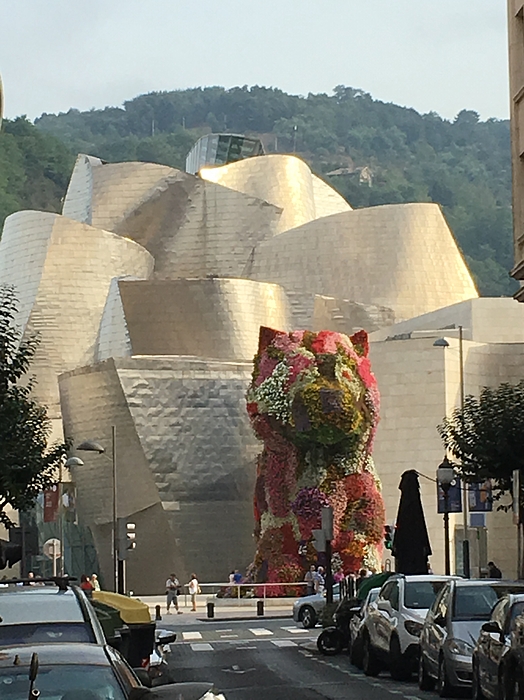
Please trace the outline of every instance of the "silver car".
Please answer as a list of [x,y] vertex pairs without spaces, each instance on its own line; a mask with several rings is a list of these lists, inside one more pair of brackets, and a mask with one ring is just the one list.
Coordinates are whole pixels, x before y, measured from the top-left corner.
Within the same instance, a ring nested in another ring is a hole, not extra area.
[[374,605],[380,591],[379,587],[370,589],[357,615],[352,616],[349,625],[349,630],[350,638],[348,646],[351,663],[358,668],[362,668],[363,639],[362,634],[364,627],[366,618],[370,610]]
[[431,690],[436,683],[440,697],[447,697],[457,689],[471,687],[472,679],[472,654],[483,624],[489,620],[492,608],[501,597],[511,592],[524,592],[524,583],[483,579],[479,580],[457,579],[448,582],[439,593],[428,613],[420,635],[419,686],[422,690]]
[[[293,618],[295,622],[301,624],[305,629],[313,628],[320,619],[323,611],[326,606],[325,592],[320,592],[315,594],[301,597],[294,602],[293,607]],[[338,602],[340,598],[339,585],[335,584],[333,587],[333,598],[334,602]]]

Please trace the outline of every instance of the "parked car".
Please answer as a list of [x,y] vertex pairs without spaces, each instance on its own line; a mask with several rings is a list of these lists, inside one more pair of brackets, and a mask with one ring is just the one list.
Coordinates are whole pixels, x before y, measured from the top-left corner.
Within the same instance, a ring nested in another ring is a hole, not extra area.
[[50,642],[88,642],[102,644],[106,642],[103,630],[92,607],[81,588],[65,586],[53,585],[11,585],[0,587],[0,646],[30,644]]
[[[478,639],[473,652],[473,671],[472,676],[473,695],[476,700],[483,698],[508,698],[508,700],[519,699],[515,693],[516,687],[521,685],[521,657],[524,627],[522,616],[524,612],[524,584],[520,586],[521,593],[504,595],[494,606],[489,620],[482,625]],[[520,693],[524,690],[521,686]]]
[[3,648],[0,653],[0,699],[5,700],[27,700],[28,696],[45,700],[149,700],[163,699],[168,700],[225,700],[223,694],[217,694],[211,683],[178,683],[151,689],[142,686],[137,676],[117,651],[107,645],[80,644],[43,644]]
[[365,622],[371,608],[375,606],[376,600],[380,591],[380,587],[370,589],[358,613],[351,618],[349,628],[350,638],[348,644],[348,650],[351,663],[358,668],[362,668],[363,635],[362,634],[364,628]]
[[418,666],[419,638],[427,612],[432,605],[437,595],[446,582],[451,578],[447,576],[425,575],[406,575],[396,574],[387,580],[382,587],[373,607],[369,609],[362,630],[363,647],[362,652],[362,664],[365,675],[377,676],[383,667],[389,667],[391,675],[395,680],[407,680]]
[[472,653],[483,623],[489,620],[492,609],[499,599],[510,591],[524,591],[524,584],[487,579],[475,580],[460,579],[449,581],[440,592],[429,611],[424,624],[420,638],[419,687],[424,690],[432,689],[435,684],[441,697],[446,697],[456,689],[470,687],[472,680]]
[[[293,604],[293,618],[296,623],[300,623],[305,629],[313,628],[321,618],[322,613],[326,605],[325,591],[311,595],[302,597],[296,600]],[[333,598],[335,602],[339,601],[340,594],[339,591],[339,584],[333,585]]]

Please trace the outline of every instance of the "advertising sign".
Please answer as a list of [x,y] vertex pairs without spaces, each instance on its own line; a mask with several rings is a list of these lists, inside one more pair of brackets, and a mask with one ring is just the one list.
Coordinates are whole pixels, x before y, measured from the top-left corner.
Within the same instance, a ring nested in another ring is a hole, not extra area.
[[438,513],[457,513],[462,512],[462,506],[461,483],[460,479],[457,476],[449,487],[448,496],[448,504],[446,510],[446,500],[441,486],[437,483]]
[[492,484],[490,479],[483,482],[468,484],[468,503],[470,512],[491,512],[493,507],[492,494]]
[[54,485],[49,489],[44,490],[44,504],[43,508],[44,512],[44,523],[56,522],[59,508],[59,491],[57,485]]

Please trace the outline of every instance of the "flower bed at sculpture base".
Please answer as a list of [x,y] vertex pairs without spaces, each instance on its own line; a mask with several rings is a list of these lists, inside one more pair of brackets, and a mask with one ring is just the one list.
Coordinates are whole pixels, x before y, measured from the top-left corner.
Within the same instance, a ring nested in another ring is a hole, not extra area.
[[[315,333],[304,331],[287,333],[261,327],[258,353],[255,358],[252,382],[247,393],[247,409],[253,429],[264,446],[258,461],[254,499],[257,545],[253,568],[259,582],[302,582],[306,570],[321,559],[312,545],[312,531],[321,528],[321,507],[332,506],[334,514],[334,537],[332,548],[345,573],[356,572],[359,568],[380,569],[385,516],[379,481],[372,460],[372,449],[379,413],[379,393],[369,360],[367,335],[363,330],[351,337],[331,331]],[[271,596],[285,593],[272,586]]]

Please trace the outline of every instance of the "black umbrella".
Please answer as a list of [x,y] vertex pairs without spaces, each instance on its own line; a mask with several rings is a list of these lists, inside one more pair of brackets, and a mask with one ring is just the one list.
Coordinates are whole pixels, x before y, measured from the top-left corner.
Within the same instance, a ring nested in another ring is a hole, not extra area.
[[418,473],[414,470],[409,470],[402,474],[399,486],[401,493],[397,517],[392,553],[396,561],[396,572],[406,574],[427,574],[429,567],[428,558],[432,553],[421,500]]

